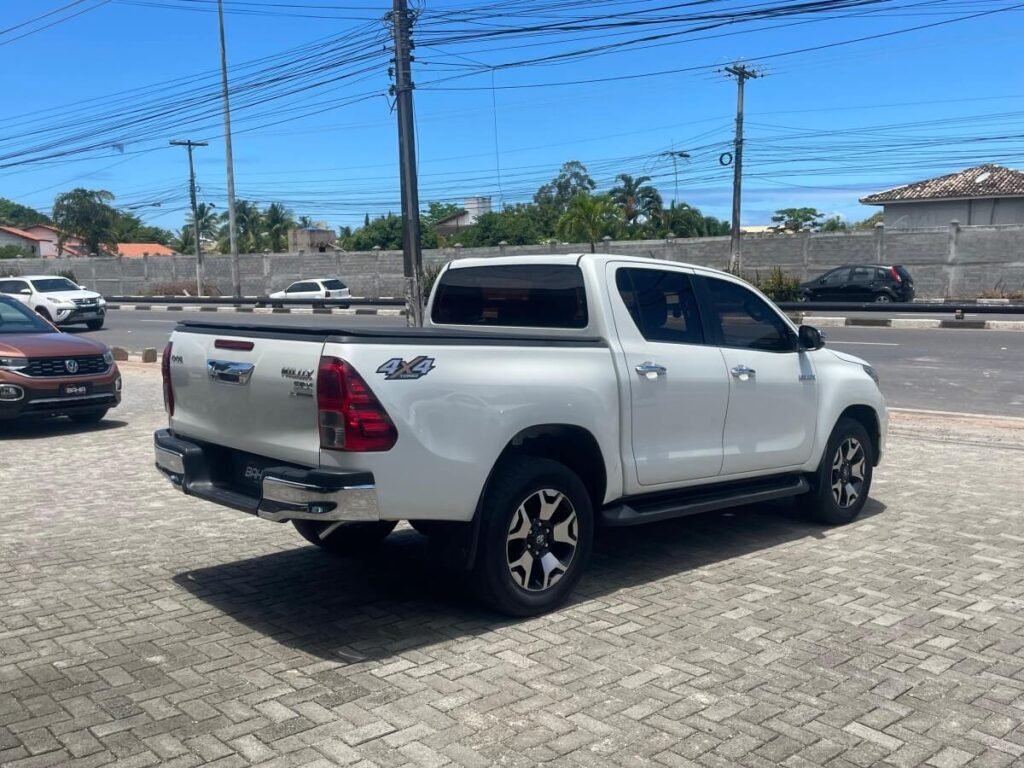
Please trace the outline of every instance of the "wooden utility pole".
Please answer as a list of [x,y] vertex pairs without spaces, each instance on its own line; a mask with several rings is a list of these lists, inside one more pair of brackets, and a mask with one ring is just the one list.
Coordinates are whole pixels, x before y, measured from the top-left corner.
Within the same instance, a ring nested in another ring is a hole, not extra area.
[[202,255],[198,217],[196,182],[193,159],[193,148],[209,146],[207,142],[197,142],[189,140],[171,140],[170,145],[187,147],[189,164],[190,199],[193,218],[195,245],[196,265],[197,296],[203,297],[203,272]]
[[411,34],[412,18],[406,0],[394,0],[390,19],[392,23],[395,49],[394,71],[395,83],[391,90],[396,99],[400,168],[404,274],[410,281],[408,308],[410,322],[416,326],[423,326],[423,299],[421,290],[422,276],[422,255],[420,239],[420,226],[412,91],[414,87],[411,74],[412,48]]
[[742,269],[740,223],[741,211],[742,163],[744,106],[744,85],[746,80],[759,77],[759,73],[745,65],[734,65],[726,68],[725,72],[737,79],[737,108],[733,163],[734,170],[729,270],[737,274]]
[[228,84],[227,61],[223,4],[223,0],[218,0],[218,5],[223,106],[225,133],[225,146],[227,173],[227,186],[230,248],[231,254],[233,293],[235,297],[241,297],[239,256],[238,248],[236,214],[235,209],[235,193],[229,95]]

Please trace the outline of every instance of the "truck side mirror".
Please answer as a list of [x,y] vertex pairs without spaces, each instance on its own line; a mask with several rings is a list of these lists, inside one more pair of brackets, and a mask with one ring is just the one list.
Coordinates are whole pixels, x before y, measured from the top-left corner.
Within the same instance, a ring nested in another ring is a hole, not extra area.
[[798,334],[801,351],[811,351],[823,348],[826,344],[823,336],[819,330],[811,326],[805,325],[800,325]]

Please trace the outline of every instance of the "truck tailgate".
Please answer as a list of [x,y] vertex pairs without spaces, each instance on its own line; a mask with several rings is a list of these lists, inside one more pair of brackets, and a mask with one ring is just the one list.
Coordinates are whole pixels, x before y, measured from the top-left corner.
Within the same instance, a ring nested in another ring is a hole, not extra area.
[[314,467],[319,464],[319,440],[315,385],[316,373],[324,343],[324,336],[275,338],[273,334],[255,332],[251,334],[238,327],[225,327],[222,334],[213,325],[194,329],[180,328],[173,334],[170,369],[175,405],[170,427],[178,435],[280,460]]

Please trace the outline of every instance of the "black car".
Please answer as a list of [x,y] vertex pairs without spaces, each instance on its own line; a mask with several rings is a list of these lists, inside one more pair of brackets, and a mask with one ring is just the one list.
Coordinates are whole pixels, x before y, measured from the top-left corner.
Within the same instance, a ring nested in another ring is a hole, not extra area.
[[884,303],[895,302],[912,302],[915,294],[913,279],[908,271],[901,265],[886,266],[872,265],[843,265],[801,285],[802,300],[809,301],[872,302]]

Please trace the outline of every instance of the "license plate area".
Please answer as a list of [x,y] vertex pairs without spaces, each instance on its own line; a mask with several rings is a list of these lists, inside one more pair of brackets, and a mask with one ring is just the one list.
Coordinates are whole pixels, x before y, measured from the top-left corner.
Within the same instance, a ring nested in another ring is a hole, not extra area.
[[61,388],[61,394],[66,397],[78,397],[87,396],[90,392],[89,384],[64,384]]

